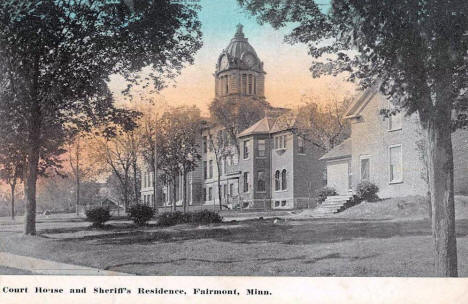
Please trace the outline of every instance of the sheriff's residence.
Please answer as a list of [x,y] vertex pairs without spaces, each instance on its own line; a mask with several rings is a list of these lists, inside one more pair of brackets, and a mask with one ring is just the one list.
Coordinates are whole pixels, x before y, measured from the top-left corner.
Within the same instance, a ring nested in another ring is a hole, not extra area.
[[[428,190],[423,151],[424,147],[423,132],[419,124],[417,115],[406,116],[399,113],[385,118],[381,113],[382,108],[391,110],[392,104],[373,87],[365,92],[351,105],[346,114],[346,118],[351,122],[351,136],[342,143],[324,155],[320,159],[326,162],[327,185],[336,189],[339,195],[351,194],[360,182],[367,181],[374,183],[380,188],[379,196],[383,198],[414,195],[426,195]],[[468,191],[468,161],[467,157],[468,137],[468,131],[457,131],[452,136],[454,154],[455,182],[455,188],[456,192]]]
[[[222,136],[229,138],[225,129],[218,124],[207,122],[200,135],[199,141],[201,160],[195,170],[189,173],[187,180],[187,195],[188,205],[218,205],[221,196],[221,204],[230,208],[290,209],[308,207],[316,191],[326,185],[335,188],[339,195],[351,195],[361,181],[370,181],[379,187],[379,197],[388,197],[427,194],[424,160],[421,153],[422,135],[416,115],[406,116],[399,114],[384,118],[380,109],[391,109],[391,103],[375,89],[368,89],[349,108],[345,116],[351,123],[352,136],[325,154],[295,133],[294,123],[284,121],[291,118],[287,109],[269,108],[264,118],[237,134],[237,143],[227,140],[220,157],[212,138]],[[233,98],[239,102],[249,102],[254,98],[264,98],[265,74],[263,63],[239,26],[237,31],[227,47],[219,54],[214,74],[215,98]],[[468,161],[465,155],[468,141],[466,132],[454,133],[455,183],[457,192],[468,188]],[[156,205],[161,206],[182,205],[184,187],[181,175],[176,182],[176,194],[173,198],[172,185],[161,184],[161,178],[157,178]],[[141,200],[150,206],[153,201],[153,173],[147,172],[142,175]]]

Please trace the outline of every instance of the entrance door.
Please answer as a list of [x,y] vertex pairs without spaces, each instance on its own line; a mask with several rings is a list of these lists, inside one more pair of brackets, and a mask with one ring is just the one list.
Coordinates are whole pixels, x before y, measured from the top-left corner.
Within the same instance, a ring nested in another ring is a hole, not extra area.
[[349,160],[343,160],[341,161],[335,161],[327,163],[327,186],[332,187],[336,190],[339,195],[347,195],[349,188]]

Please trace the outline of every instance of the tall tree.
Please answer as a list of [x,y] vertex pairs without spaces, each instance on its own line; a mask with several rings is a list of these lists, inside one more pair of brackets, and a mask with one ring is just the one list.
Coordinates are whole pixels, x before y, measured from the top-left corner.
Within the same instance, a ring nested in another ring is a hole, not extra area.
[[211,134],[211,132],[209,132],[208,140],[211,147],[215,155],[215,159],[217,168],[217,182],[219,205],[221,211],[222,209],[222,203],[221,180],[221,175],[223,166],[226,161],[226,157],[231,156],[233,152],[232,145],[232,141],[230,136],[226,130],[218,130],[215,134]]
[[184,211],[186,211],[187,201],[186,192],[187,194],[187,174],[195,169],[201,157],[199,150],[200,128],[201,119],[199,109],[195,107],[179,107],[170,109],[163,114],[158,125],[160,129],[160,135],[157,142],[159,154],[159,164],[160,168],[169,179],[172,187],[173,195],[172,194],[174,212],[176,209],[177,181],[181,174],[183,178],[183,201]]
[[352,100],[351,98],[346,96],[341,98],[332,92],[329,96],[322,97],[314,96],[303,96],[303,100],[304,104],[298,107],[295,114],[295,124],[293,130],[305,140],[310,142],[317,147],[325,151],[329,151],[349,136],[351,131],[349,123],[345,118],[345,114]]
[[81,132],[82,133],[70,134],[68,137],[66,145],[67,151],[68,164],[70,168],[71,175],[75,184],[75,211],[78,216],[79,210],[79,206],[82,205],[81,198],[81,187],[83,182],[88,182],[92,179],[96,178],[99,174],[99,167],[90,161],[88,150],[89,149],[88,142],[91,136],[89,134]]
[[[62,132],[48,133],[44,131],[47,126],[54,125],[60,131],[71,125],[87,129],[93,124],[108,120],[124,122],[130,120],[124,111],[115,109],[107,85],[108,76],[115,74],[123,75],[129,82],[128,90],[132,85],[152,82],[157,90],[166,83],[162,80],[176,76],[187,63],[193,63],[193,55],[201,46],[200,23],[197,16],[198,6],[167,0],[152,0],[130,1],[131,8],[122,0],[86,1],[64,0],[41,1],[31,0],[18,1],[7,0],[0,3],[0,83],[12,99],[0,97],[2,107],[16,110],[25,134],[26,143],[25,147],[26,157],[24,175],[26,202],[25,234],[35,234],[36,184],[40,162],[44,159],[42,152],[47,141],[60,139]],[[143,78],[137,73],[145,67],[150,67],[149,76]],[[1,120],[0,129],[8,127],[9,122]],[[64,151],[50,150],[49,154],[57,156]]]
[[142,144],[141,151],[146,167],[150,169],[153,176],[152,180],[153,192],[153,201],[152,203],[156,213],[158,212],[158,208],[157,204],[158,198],[157,186],[158,182],[158,170],[159,166],[158,149],[159,145],[157,143],[160,137],[159,131],[160,115],[153,107],[148,107],[144,109],[139,109],[142,113],[142,117],[139,122],[139,126],[142,136]]
[[[102,172],[107,173],[116,177],[120,184],[122,195],[122,202],[126,212],[132,199],[138,197],[139,191],[135,185],[138,181],[133,180],[137,172],[135,168],[136,158],[137,154],[134,150],[135,146],[135,141],[134,130],[123,130],[120,128],[115,129],[116,133],[108,136],[97,131],[98,136],[95,136],[89,146],[90,159],[95,166],[100,168]],[[132,169],[134,175],[132,179]]]
[[248,97],[240,98],[237,96],[231,97],[226,97],[214,99],[209,106],[210,113],[216,122],[223,126],[234,144],[236,148],[237,156],[240,152],[240,148],[237,140],[237,136],[240,132],[249,127],[254,123],[263,118],[267,110],[271,109],[271,105],[263,98],[257,97]]
[[465,0],[381,1],[332,0],[329,13],[320,8],[318,1],[290,0],[239,0],[240,4],[257,16],[260,22],[270,22],[276,29],[290,22],[295,22],[293,30],[286,38],[291,43],[299,42],[307,44],[310,54],[316,59],[311,68],[314,76],[347,72],[350,80],[358,81],[362,89],[376,85],[396,106],[407,114],[418,113],[427,141],[427,156],[432,209],[432,225],[436,274],[440,276],[457,276],[457,251],[456,247],[452,148],[451,131],[455,128],[467,126],[468,98],[467,94],[468,74],[467,62],[464,58],[467,53],[467,41],[462,37],[468,30],[468,7]]

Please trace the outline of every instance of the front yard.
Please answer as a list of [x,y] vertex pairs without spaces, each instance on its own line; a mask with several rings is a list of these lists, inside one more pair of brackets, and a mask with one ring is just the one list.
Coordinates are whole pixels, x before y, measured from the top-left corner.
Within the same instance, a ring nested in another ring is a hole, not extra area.
[[[121,272],[143,275],[239,275],[276,276],[432,276],[432,241],[429,221],[422,219],[380,220],[337,218],[333,219],[273,219],[230,222],[207,226],[180,225],[167,228],[152,226],[141,228],[132,228],[128,222],[113,222],[111,229],[98,230],[86,228],[90,224],[79,221],[45,221],[38,224],[38,237],[22,236],[20,225],[0,224],[0,251],[21,255]],[[459,268],[460,276],[468,276],[468,219],[458,219],[457,223]],[[7,268],[0,268],[2,274],[11,273]]]

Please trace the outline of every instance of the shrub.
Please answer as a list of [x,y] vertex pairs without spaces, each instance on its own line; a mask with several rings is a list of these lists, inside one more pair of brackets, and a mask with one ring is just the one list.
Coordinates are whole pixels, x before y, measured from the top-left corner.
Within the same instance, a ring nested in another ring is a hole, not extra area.
[[129,218],[137,225],[141,226],[145,224],[154,216],[154,210],[150,207],[145,205],[137,204],[136,205],[132,205],[129,209]]
[[177,212],[167,212],[161,213],[158,217],[158,224],[162,226],[171,226],[187,222],[187,215],[179,211],[175,211]]
[[190,222],[196,224],[203,224],[218,223],[222,222],[223,217],[219,215],[219,213],[207,210],[203,210],[192,213],[191,216]]
[[328,196],[332,196],[337,195],[337,193],[335,189],[331,187],[323,187],[322,189],[318,190],[317,194],[319,203],[321,203],[325,201]]
[[101,207],[97,207],[90,209],[86,210],[85,214],[87,218],[87,220],[93,223],[93,226],[98,227],[102,227],[103,224],[111,218],[110,212],[107,208]]
[[377,195],[379,189],[376,185],[372,183],[367,181],[363,181],[357,185],[356,196],[361,200],[371,201],[375,201],[379,199]]
[[187,223],[192,224],[203,224],[218,223],[222,222],[222,217],[216,212],[211,211],[207,210],[202,210],[200,211],[183,213],[179,211],[173,212],[167,212],[163,213],[158,216],[158,224],[161,226],[171,226],[179,224]]

